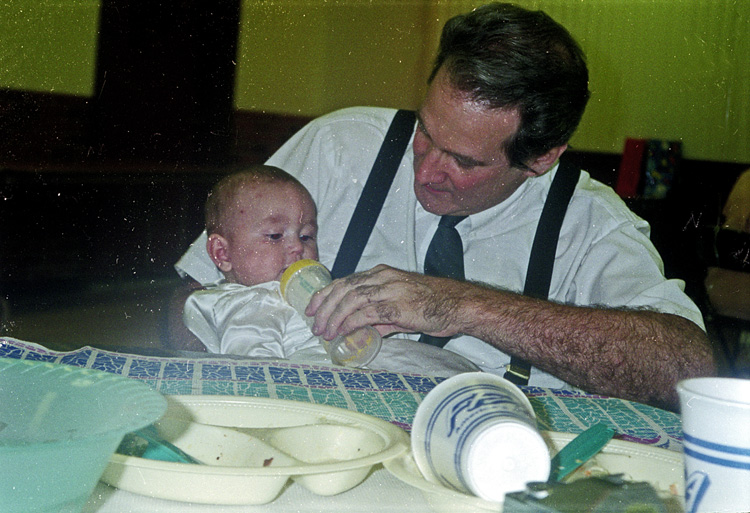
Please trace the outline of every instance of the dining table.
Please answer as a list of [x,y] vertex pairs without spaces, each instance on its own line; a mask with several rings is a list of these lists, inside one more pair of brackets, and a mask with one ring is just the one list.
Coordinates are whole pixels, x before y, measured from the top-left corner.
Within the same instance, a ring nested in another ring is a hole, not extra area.
[[[168,351],[116,351],[87,346],[71,351],[56,351],[35,343],[11,338],[0,338],[0,357],[50,362],[118,374],[142,382],[165,396],[227,396],[263,398],[292,401],[338,408],[380,419],[410,433],[417,408],[431,390],[455,372],[434,370],[429,373],[340,367],[329,363],[250,358],[230,355]],[[201,504],[151,497],[122,490],[99,482],[83,509],[84,513],[303,512],[407,511],[415,513],[435,511],[422,491],[398,478],[382,465],[377,465],[359,485],[333,496],[317,495],[292,480],[272,502],[259,505],[227,505]],[[534,408],[539,430],[577,434],[597,423],[603,423],[612,428],[620,440],[680,453],[682,449],[681,417],[674,412],[631,401],[573,390],[552,389],[533,386],[520,386]]]

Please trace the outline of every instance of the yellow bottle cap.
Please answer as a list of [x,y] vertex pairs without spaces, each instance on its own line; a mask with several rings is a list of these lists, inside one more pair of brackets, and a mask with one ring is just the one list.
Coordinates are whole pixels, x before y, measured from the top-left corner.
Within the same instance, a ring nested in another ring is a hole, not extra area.
[[284,272],[281,277],[280,282],[280,289],[281,293],[285,298],[285,289],[287,284],[293,275],[298,271],[303,268],[310,266],[319,266],[325,268],[321,263],[315,260],[311,259],[302,259],[295,262],[288,267]]

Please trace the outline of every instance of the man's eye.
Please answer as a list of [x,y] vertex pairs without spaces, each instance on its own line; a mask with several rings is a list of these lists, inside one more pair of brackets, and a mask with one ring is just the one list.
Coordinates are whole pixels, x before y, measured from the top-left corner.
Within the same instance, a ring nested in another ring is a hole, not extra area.
[[476,163],[469,161],[465,159],[454,157],[454,159],[459,168],[463,169],[464,170],[469,170],[475,167]]

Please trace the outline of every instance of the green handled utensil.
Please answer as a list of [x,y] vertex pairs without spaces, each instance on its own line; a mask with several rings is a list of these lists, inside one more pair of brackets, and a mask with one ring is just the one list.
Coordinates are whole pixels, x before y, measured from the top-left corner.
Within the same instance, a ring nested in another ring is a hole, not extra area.
[[609,441],[615,434],[614,430],[601,423],[597,423],[586,430],[577,436],[557,453],[551,460],[551,470],[549,480],[551,482],[559,482],[589,459],[598,453]]
[[148,427],[126,434],[116,452],[123,455],[170,462],[201,464],[200,462],[160,436],[154,425],[149,425]]

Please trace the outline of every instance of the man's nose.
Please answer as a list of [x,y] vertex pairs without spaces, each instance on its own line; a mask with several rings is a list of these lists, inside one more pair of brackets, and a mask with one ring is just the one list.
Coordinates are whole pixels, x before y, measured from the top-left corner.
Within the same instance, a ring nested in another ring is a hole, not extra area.
[[433,147],[424,152],[416,158],[415,177],[416,181],[423,184],[430,183],[440,183],[444,181],[446,176],[447,157],[440,151]]

